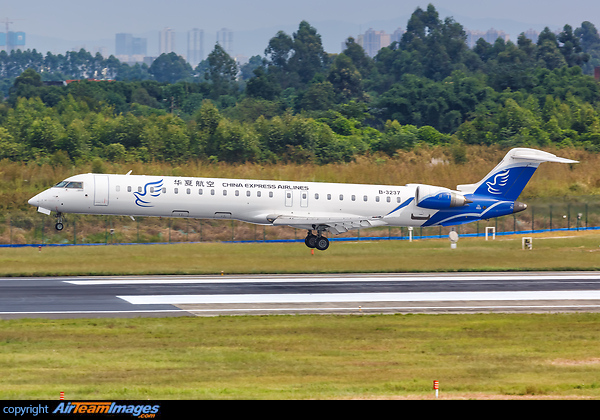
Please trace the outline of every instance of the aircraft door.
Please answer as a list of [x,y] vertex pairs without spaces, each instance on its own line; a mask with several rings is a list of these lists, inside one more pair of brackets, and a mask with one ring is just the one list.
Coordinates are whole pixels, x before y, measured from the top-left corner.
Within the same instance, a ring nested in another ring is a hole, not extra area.
[[292,191],[286,191],[285,194],[285,206],[287,207],[291,207],[293,204],[293,195]]
[[94,205],[99,206],[107,206],[109,202],[109,182],[108,175],[94,175]]

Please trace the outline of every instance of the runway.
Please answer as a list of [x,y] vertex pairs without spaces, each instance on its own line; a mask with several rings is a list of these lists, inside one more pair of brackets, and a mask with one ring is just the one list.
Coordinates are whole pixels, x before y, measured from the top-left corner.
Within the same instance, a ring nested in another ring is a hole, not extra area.
[[321,314],[412,313],[550,312],[600,312],[600,272],[543,272],[545,273],[393,274],[272,275],[206,276],[168,276],[0,278],[0,319],[32,317],[57,318],[92,317],[207,316],[253,314],[296,314],[317,313]]

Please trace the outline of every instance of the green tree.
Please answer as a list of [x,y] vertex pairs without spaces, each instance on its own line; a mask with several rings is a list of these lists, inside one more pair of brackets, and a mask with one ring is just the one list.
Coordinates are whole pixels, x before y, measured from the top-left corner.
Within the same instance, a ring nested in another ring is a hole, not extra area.
[[331,83],[336,94],[339,102],[345,102],[351,99],[363,99],[363,94],[362,81],[360,73],[350,58],[343,53],[337,55],[331,67],[327,80]]
[[217,43],[212,52],[207,56],[208,66],[208,70],[204,77],[212,83],[212,89],[211,96],[216,99],[218,96],[233,94],[237,92],[236,78],[238,71],[238,66],[234,59],[229,56],[221,46]]
[[172,83],[189,78],[191,76],[192,70],[191,66],[180,56],[173,52],[166,54],[162,54],[157,58],[153,62],[149,69],[150,74],[152,74],[157,81],[162,82]]
[[560,51],[557,36],[547,27],[540,33],[537,44],[538,48],[537,58],[543,62],[546,67],[551,70],[568,65]]

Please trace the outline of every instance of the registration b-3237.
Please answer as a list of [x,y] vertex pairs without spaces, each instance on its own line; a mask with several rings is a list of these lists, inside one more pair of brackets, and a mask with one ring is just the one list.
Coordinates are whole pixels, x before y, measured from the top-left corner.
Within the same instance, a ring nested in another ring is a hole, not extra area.
[[56,230],[63,230],[63,215],[69,213],[81,214],[169,217],[208,219],[233,219],[260,225],[287,226],[307,230],[305,245],[322,251],[330,247],[327,235],[344,233],[350,230],[381,226],[416,227],[457,225],[507,215],[525,210],[527,205],[516,200],[542,162],[573,163],[579,162],[534,149],[516,148],[509,151],[501,162],[477,183],[460,185],[453,190],[444,187],[421,184],[409,184],[401,186],[312,182],[304,182],[137,175],[127,174],[82,174],[70,177],[31,198],[28,202],[44,214],[56,213]]

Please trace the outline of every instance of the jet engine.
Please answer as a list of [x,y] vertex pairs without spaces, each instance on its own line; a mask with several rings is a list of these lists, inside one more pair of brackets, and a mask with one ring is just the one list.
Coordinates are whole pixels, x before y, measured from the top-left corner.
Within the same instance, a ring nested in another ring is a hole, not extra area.
[[438,210],[464,206],[472,202],[459,193],[448,189],[434,186],[424,185],[419,185],[416,187],[415,198],[418,207]]

